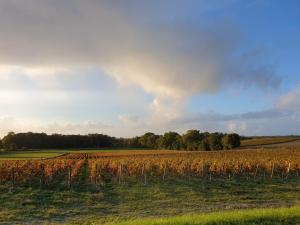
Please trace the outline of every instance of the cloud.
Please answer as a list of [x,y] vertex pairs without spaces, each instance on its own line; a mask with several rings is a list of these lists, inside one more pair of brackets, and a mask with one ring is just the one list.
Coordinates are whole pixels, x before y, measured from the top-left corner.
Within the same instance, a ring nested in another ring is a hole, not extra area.
[[[200,129],[201,131],[220,132],[236,132],[242,135],[281,135],[298,134],[300,131],[300,112],[289,108],[278,107],[286,96],[294,96],[298,88],[279,97],[273,108],[265,110],[234,114],[225,114],[212,111],[206,112],[191,113],[187,112],[173,116],[163,116],[169,119],[163,119],[155,114],[148,116],[144,116],[132,114],[120,114],[118,117],[119,123],[111,122],[102,122],[98,120],[77,122],[73,122],[67,119],[61,120],[53,120],[46,122],[42,120],[22,118],[4,117],[0,117],[0,135],[5,135],[8,131],[23,132],[31,131],[36,132],[59,133],[69,134],[76,133],[80,134],[97,133],[104,133],[121,137],[130,137],[142,134],[149,131],[161,134],[169,130],[176,131],[182,133],[189,129]],[[295,97],[291,99],[297,100]]]
[[16,129],[17,129],[18,125],[16,121],[13,117],[9,117],[5,116],[7,117],[0,117],[0,137],[2,137],[2,136],[7,134],[8,132],[13,131]]
[[134,124],[138,123],[140,118],[138,117],[140,116],[128,115],[119,115],[118,118],[122,123],[129,124]]
[[291,112],[296,111],[300,111],[300,85],[298,85],[298,86],[291,90],[287,93],[281,96],[278,100],[276,104],[276,107],[280,110],[290,111]]
[[227,130],[231,133],[235,132],[237,133],[241,133],[241,131],[244,132],[247,130],[247,123],[245,122],[236,122],[232,121],[228,123]]
[[45,132],[49,134],[55,133],[70,134],[78,134],[101,133],[107,133],[111,134],[111,130],[114,127],[110,124],[106,124],[99,121],[94,121],[72,122],[66,122],[58,121],[48,122],[40,121],[35,119],[19,118],[17,119],[13,117],[0,117],[0,137],[2,137],[11,131],[16,132]]
[[[123,123],[117,128],[106,128],[107,133],[113,131],[128,136],[128,129],[133,123],[136,128],[134,132],[138,134],[149,129],[156,131],[164,131],[169,129],[183,130],[192,124],[201,128],[211,130],[241,129],[242,125],[232,125],[238,120],[245,120],[257,117],[264,118],[271,115],[277,116],[277,111],[256,112],[239,115],[225,115],[213,113],[190,115],[187,109],[187,99],[193,95],[204,93],[214,93],[224,88],[240,86],[258,88],[262,90],[276,89],[282,81],[275,71],[277,65],[266,63],[263,49],[256,49],[245,52],[240,49],[240,43],[243,38],[239,25],[232,20],[220,16],[211,21],[204,16],[211,11],[215,12],[235,3],[235,1],[177,1],[141,1],[133,0],[125,1],[93,0],[89,1],[73,0],[18,0],[0,1],[0,98],[5,104],[5,108],[11,108],[15,113],[18,107],[23,107],[21,115],[28,111],[33,116],[31,108],[42,108],[48,116],[72,114],[81,117],[92,117],[97,121],[96,116],[88,113],[92,111],[100,114],[104,107],[111,107],[113,111],[119,111],[116,116]],[[89,125],[71,122],[66,123],[53,122],[54,126],[37,121],[33,123],[42,130],[68,132],[67,129],[74,132],[96,130],[99,126],[94,129]],[[95,76],[101,77],[104,73],[113,78],[121,85],[117,88],[109,81],[98,80]],[[144,100],[138,86],[151,96],[150,100]],[[129,110],[120,110],[120,105],[131,108]],[[89,68],[97,68],[95,72],[90,72]],[[141,108],[143,116],[139,115]]]
[[[188,18],[189,14],[194,15],[199,10],[212,10],[216,8],[216,4],[194,1],[185,4],[181,1],[171,2],[154,1],[150,3],[135,1],[123,3],[119,1],[86,1],[74,0],[58,1],[48,0],[42,1],[34,0],[0,1],[0,64],[20,65],[32,68],[54,68],[97,65],[120,82],[136,84],[157,98],[184,99],[196,93],[207,92],[214,92],[223,86],[236,83],[250,83],[262,87],[268,86],[277,87],[279,83],[277,76],[264,65],[254,68],[255,57],[248,61],[240,60],[236,67],[236,51],[239,47],[240,31],[235,23],[219,21],[206,26],[202,21],[201,14],[196,18]],[[174,9],[178,13],[171,13]],[[175,6],[180,4],[181,8]]]

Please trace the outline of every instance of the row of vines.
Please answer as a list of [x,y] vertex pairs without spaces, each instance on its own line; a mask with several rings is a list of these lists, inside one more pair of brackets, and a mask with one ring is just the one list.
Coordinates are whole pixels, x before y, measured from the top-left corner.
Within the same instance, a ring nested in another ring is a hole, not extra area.
[[180,152],[171,154],[167,152],[148,151],[144,153],[119,154],[109,153],[79,154],[71,154],[57,159],[41,160],[32,160],[0,161],[0,185],[25,186],[38,186],[45,187],[61,184],[70,188],[81,184],[75,181],[79,179],[86,184],[100,187],[108,181],[119,183],[132,181],[145,183],[145,185],[153,180],[158,180],[163,181],[173,178],[196,178],[204,180],[223,179],[267,179],[271,180],[276,179],[299,179],[300,169],[300,151],[291,149],[279,149],[275,150],[254,150],[218,152],[203,152],[199,153],[187,152],[184,153]]

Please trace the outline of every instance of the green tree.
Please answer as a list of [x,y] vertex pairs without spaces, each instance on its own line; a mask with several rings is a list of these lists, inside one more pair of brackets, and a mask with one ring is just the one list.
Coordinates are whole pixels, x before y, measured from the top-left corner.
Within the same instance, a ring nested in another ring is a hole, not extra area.
[[222,139],[223,135],[219,133],[211,133],[208,138],[208,139],[210,150],[222,150],[223,148]]
[[230,134],[226,134],[222,139],[222,143],[224,147],[224,149],[233,149],[239,147],[240,147],[240,136],[238,134],[234,133]]
[[204,136],[204,135],[199,132],[199,130],[188,130],[182,137],[183,146],[185,149],[190,151],[194,151],[199,149],[199,145],[201,142]]
[[198,148],[198,150],[203,151],[210,151],[210,147],[208,137],[206,137],[199,143]]
[[157,144],[157,140],[159,137],[160,136],[153,134],[155,133],[148,132],[146,133],[138,139],[140,143],[143,147],[156,149],[158,147]]
[[159,147],[165,149],[170,149],[177,150],[181,149],[182,145],[182,141],[181,137],[178,133],[174,132],[166,132],[164,135],[159,138]]

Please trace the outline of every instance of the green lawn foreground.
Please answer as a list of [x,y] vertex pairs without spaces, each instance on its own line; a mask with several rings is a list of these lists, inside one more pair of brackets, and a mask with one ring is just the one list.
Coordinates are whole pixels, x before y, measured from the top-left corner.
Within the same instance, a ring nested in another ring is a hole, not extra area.
[[187,215],[175,217],[166,218],[158,219],[146,219],[134,220],[122,222],[118,222],[106,223],[106,225],[234,225],[252,225],[256,224],[263,225],[295,225],[300,224],[300,207],[290,207],[292,208],[262,209],[240,210],[212,213],[197,215]]
[[[297,207],[293,212],[281,211],[285,212],[277,224],[298,224],[293,222],[283,223],[284,218],[295,220],[292,213],[299,215],[300,195],[300,186],[298,180],[278,181],[238,181],[219,180],[207,181],[191,178],[191,180],[171,178],[164,182],[152,180],[146,186],[141,182],[129,182],[118,184],[117,180],[109,182],[99,188],[94,190],[89,187],[84,187],[78,183],[70,190],[59,186],[53,189],[37,188],[17,188],[13,189],[9,186],[0,186],[0,224],[100,224],[121,222],[125,224],[146,224],[154,218],[154,223],[156,218],[171,218],[179,215],[183,216],[174,218],[174,222],[193,218],[197,218],[197,216],[188,217],[184,215],[193,215],[213,212],[261,208],[278,208]],[[143,223],[133,221],[140,218]],[[210,224],[231,224],[229,223],[206,223]],[[196,223],[180,223],[184,224],[198,224]],[[165,224],[177,224],[172,222]],[[230,214],[226,217],[230,218]]]

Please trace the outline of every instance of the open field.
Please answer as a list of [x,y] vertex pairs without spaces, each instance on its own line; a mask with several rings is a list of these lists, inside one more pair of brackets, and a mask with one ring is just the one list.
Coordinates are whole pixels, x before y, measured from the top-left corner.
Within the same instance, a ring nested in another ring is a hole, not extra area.
[[174,217],[162,219],[135,220],[124,222],[117,222],[107,223],[107,225],[172,225],[206,225],[217,224],[230,225],[234,224],[245,225],[255,224],[266,225],[281,225],[296,224],[300,224],[300,207],[294,207],[292,208],[270,209],[244,210],[228,212],[215,213],[211,213],[203,215],[190,215]]
[[78,180],[71,190],[62,187],[42,188],[32,188],[28,187],[10,189],[12,188],[8,186],[1,186],[0,199],[1,203],[0,208],[0,224],[11,224],[16,222],[23,223],[70,223],[79,224],[96,222],[100,224],[104,222],[120,221],[139,218],[152,218],[210,212],[238,209],[256,208],[285,207],[295,206],[300,204],[300,186],[298,181],[294,179],[284,180],[279,179],[255,180],[235,180],[221,179],[205,180],[192,177],[189,179],[177,178],[170,178],[165,181],[157,180],[151,180],[146,185],[141,182],[120,182],[107,179],[100,189],[96,189],[82,185]]
[[261,147],[266,147],[269,145],[274,145],[283,144],[280,146],[289,146],[291,143],[296,141],[300,141],[300,137],[296,136],[289,136],[285,137],[255,137],[247,139],[241,141],[241,147],[245,148],[258,147],[263,146]]
[[172,225],[210,225],[215,224],[230,225],[234,224],[245,225],[261,224],[259,225],[281,225],[300,224],[300,207],[294,207],[292,208],[268,209],[244,210],[224,212],[204,214],[205,215],[190,215],[160,219],[133,220],[124,222],[107,223],[107,225]]
[[[71,153],[69,154],[82,153],[95,153],[99,152],[104,153],[110,153],[123,155],[128,153],[129,154],[135,154],[135,152],[142,152],[142,154],[149,152],[149,150],[141,149],[136,149],[131,149],[60,149],[38,150],[29,150],[7,151],[0,151],[0,160],[20,160],[25,159],[23,160],[34,159],[41,159],[57,157],[64,154]],[[241,147],[243,149],[262,148],[295,147],[300,147],[300,137],[259,137],[250,139],[242,140]],[[166,151],[157,150],[161,153]],[[169,153],[173,153],[175,151],[169,151]]]
[[300,0],[77,0],[0,0],[0,225],[232,225],[300,225]]
[[[256,220],[263,224],[299,224],[299,208],[295,207],[300,205],[300,152],[297,146],[298,141],[284,143],[281,147],[260,149],[233,150],[205,152],[192,152],[168,150],[110,150],[64,150],[20,151],[1,153],[2,161],[0,159],[0,203],[0,224],[28,223],[39,224],[85,224],[170,224],[255,224]],[[236,212],[231,210],[238,209],[275,208],[294,207],[290,209],[280,209],[273,211],[250,211]],[[219,214],[203,214],[217,211],[223,211]],[[49,157],[49,159],[38,160]],[[161,220],[162,217],[169,217]]]
[[90,179],[90,182],[98,186],[103,182],[105,176],[110,176],[117,179],[121,182],[121,180],[134,178],[146,182],[151,177],[164,179],[170,176],[181,177],[189,177],[194,176],[204,179],[211,179],[214,177],[230,178],[235,177],[247,179],[256,179],[262,176],[265,177],[286,179],[290,177],[295,177],[299,180],[300,168],[300,151],[293,149],[276,149],[272,150],[239,150],[207,152],[196,152],[148,151],[135,151],[128,153],[112,153],[107,152],[89,153],[80,153],[68,154],[58,158],[43,160],[4,160],[0,161],[0,183],[25,186],[31,186],[37,184],[41,186],[58,185],[58,182],[65,181],[71,186],[72,182],[81,176],[80,171],[88,171],[85,175],[85,179]]
[[0,160],[20,160],[25,159],[23,160],[30,159],[39,159],[55,157],[61,155],[65,153],[63,150],[20,150],[18,151],[10,151],[0,152]]
[[[53,150],[55,149],[52,149],[48,150],[26,150],[8,151],[4,151],[0,152],[0,160],[20,160],[39,159],[52,158],[60,156],[67,153],[73,154],[71,153],[93,153],[97,152],[110,153],[121,153],[123,154],[137,151],[141,151],[140,150],[134,149],[75,149],[68,149],[59,149]],[[146,150],[141,150],[144,151],[148,151]]]
[[[54,159],[42,160],[6,160],[0,161],[0,203],[0,223],[6,224],[21,223],[62,223],[85,224],[110,222],[114,223],[141,218],[171,217],[176,215],[197,214],[206,212],[225,211],[236,209],[271,208],[300,206],[300,182],[299,178],[300,166],[300,150],[295,148],[265,150],[239,150],[208,152],[182,152],[149,150],[139,151],[121,151],[116,153],[112,151],[98,152],[94,150],[88,154],[84,151],[75,153]],[[296,221],[292,214],[299,211],[292,210],[286,224],[295,224],[290,221]],[[190,217],[173,218],[164,221],[184,221]],[[281,217],[274,219],[272,224],[285,224]],[[243,221],[239,224],[249,224],[241,218],[235,219]],[[142,223],[146,224],[149,219]]]
[[[134,154],[137,152],[142,152],[142,154],[149,152],[149,150],[141,149],[82,149],[51,149],[47,150],[26,150],[8,151],[4,151],[0,152],[0,160],[18,160],[39,159],[52,158],[57,157],[64,154],[71,153],[69,154],[82,153],[99,153],[97,152],[106,153],[110,153],[123,155],[126,154]],[[264,148],[292,147],[300,147],[300,137],[261,137],[259,138],[255,138],[243,140],[241,144],[241,149]],[[160,153],[167,152],[159,150]],[[169,151],[169,153],[173,153],[175,151]]]

